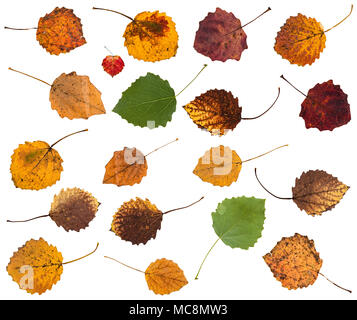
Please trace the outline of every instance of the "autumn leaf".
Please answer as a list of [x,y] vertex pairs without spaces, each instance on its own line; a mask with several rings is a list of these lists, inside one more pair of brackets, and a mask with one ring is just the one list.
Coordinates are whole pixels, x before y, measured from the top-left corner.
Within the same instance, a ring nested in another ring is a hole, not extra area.
[[280,87],[279,89],[278,96],[270,108],[260,115],[253,118],[242,118],[241,114],[243,109],[239,106],[238,99],[233,96],[232,93],[225,90],[217,90],[219,89],[210,90],[203,94],[197,97],[191,102],[183,107],[184,108],[192,120],[199,128],[207,130],[213,135],[217,135],[224,136],[229,130],[233,130],[241,120],[253,120],[262,116],[270,110],[274,106],[280,95]]
[[60,8],[56,7],[52,12],[39,19],[38,26],[37,28],[23,29],[18,29],[6,27],[6,29],[17,30],[26,30],[37,29],[36,38],[41,46],[52,55],[58,55],[62,53],[67,53],[78,47],[79,47],[87,43],[83,35],[81,20],[74,14],[72,9]]
[[124,62],[121,57],[116,55],[117,56],[109,55],[103,60],[102,64],[103,68],[105,71],[106,72],[113,77],[120,73],[123,69],[125,65]]
[[[243,29],[248,23],[242,26],[240,20],[233,14],[219,8],[218,7],[214,13],[209,13],[199,24],[199,28],[196,34],[194,45],[196,51],[208,57],[213,61],[217,60],[224,62],[230,59],[239,61],[244,50],[248,48],[247,43],[247,36]],[[256,17],[252,22],[267,12],[271,10],[269,7],[266,11],[257,18]]]
[[29,142],[25,142],[25,144],[21,144],[14,152],[11,158],[12,160],[10,168],[14,185],[18,188],[30,190],[41,190],[53,185],[60,180],[61,173],[63,170],[62,164],[63,160],[59,154],[54,148],[58,143],[67,138],[78,133],[89,131],[86,129],[66,136],[50,146],[48,143],[41,141]]
[[265,188],[258,178],[256,170],[255,171],[256,177],[260,185],[271,195],[279,199],[286,200],[293,200],[297,206],[311,216],[321,215],[325,212],[334,208],[340,201],[348,190],[350,188],[336,178],[322,170],[311,170],[302,173],[301,177],[296,179],[295,185],[292,189],[293,196],[285,198],[276,196]]
[[317,85],[308,91],[308,96],[291,84],[282,74],[281,78],[300,93],[306,97],[301,106],[300,116],[305,120],[305,126],[307,129],[312,128],[316,128],[321,131],[328,130],[332,131],[336,128],[347,124],[351,119],[350,106],[347,99],[348,97],[343,91],[339,85],[334,85],[332,80]]
[[198,163],[193,172],[193,173],[199,177],[202,181],[210,183],[215,186],[230,186],[232,183],[237,181],[243,163],[256,159],[280,148],[287,146],[287,145],[282,146],[274,149],[259,156],[249,159],[242,161],[236,152],[228,147],[222,146],[212,148],[204,154],[204,156],[200,158]]
[[176,263],[170,260],[164,259],[166,258],[156,260],[155,262],[151,263],[145,272],[127,265],[115,259],[106,256],[105,258],[112,260],[126,267],[141,273],[145,274],[145,277],[149,290],[151,290],[156,294],[163,295],[170,294],[176,291],[178,291],[183,287],[188,284],[188,282],[184,274],[184,273]]
[[131,200],[125,203],[121,206],[113,217],[113,220],[111,230],[113,232],[123,240],[128,241],[135,245],[146,244],[149,240],[157,238],[156,237],[157,232],[161,229],[161,225],[163,218],[163,216],[171,212],[188,208],[202,200],[203,198],[196,202],[188,206],[164,212],[161,211],[147,199],[136,198],[136,200]]
[[67,74],[63,73],[54,81],[52,85],[44,81],[19,71],[9,68],[9,70],[16,72],[37,80],[51,87],[50,92],[50,96],[51,108],[57,112],[61,118],[76,119],[87,119],[92,116],[106,113],[101,97],[101,93],[90,81],[88,76],[82,76],[78,75],[74,72]]
[[51,289],[60,279],[63,272],[63,266],[83,259],[94,253],[98,247],[91,253],[81,258],[64,263],[62,255],[54,246],[48,244],[44,239],[40,238],[39,240],[30,240],[13,255],[7,267],[7,271],[14,281],[19,285],[20,289],[25,290],[29,293],[32,294],[38,293],[40,295]]
[[144,156],[144,154],[140,151],[135,148],[129,148],[125,147],[122,151],[116,151],[111,159],[106,166],[106,170],[105,175],[103,181],[104,184],[114,184],[118,186],[122,186],[126,185],[130,186],[141,183],[142,179],[147,175],[148,166],[146,157],[174,142],[179,141],[177,139],[163,146],[158,148]]
[[58,227],[63,227],[67,231],[74,231],[78,232],[82,229],[86,229],[91,221],[95,218],[100,203],[89,193],[78,188],[69,188],[65,190],[63,188],[60,193],[54,197],[49,214],[22,221],[16,221],[6,220],[10,223],[21,223],[28,222],[42,218],[50,217],[55,222]]
[[134,19],[126,15],[116,11],[100,8],[93,8],[93,9],[113,12],[121,15],[131,20],[126,29],[123,36],[125,39],[124,45],[127,47],[128,53],[136,59],[151,62],[161,61],[175,56],[178,48],[178,36],[175,25],[171,17],[158,11],[150,12],[147,11],[137,14]]
[[143,77],[138,78],[126,91],[124,91],[121,98],[115,107],[113,111],[135,126],[148,127],[151,129],[161,126],[165,127],[168,122],[172,120],[172,115],[176,110],[176,98],[196,79],[206,66],[206,64],[195,78],[181,92],[176,95],[174,90],[171,87],[168,81],[162,79],[157,75],[150,73]]
[[272,250],[270,253],[266,254],[263,258],[277,280],[281,282],[282,286],[291,290],[295,290],[299,288],[304,288],[314,284],[320,274],[321,275],[334,285],[342,289],[351,293],[351,291],[343,288],[334,283],[325,277],[320,271],[323,262],[319,254],[316,250],[314,241],[297,233],[291,237],[283,237]]
[[300,14],[290,17],[285,23],[277,34],[276,41],[274,48],[276,52],[282,56],[282,58],[287,59],[292,64],[296,64],[300,66],[311,65],[314,61],[320,57],[320,53],[324,50],[326,41],[326,33],[339,25],[351,15],[354,6],[352,5],[350,14],[340,22],[328,30],[324,30],[323,26],[314,18],[309,18],[304,15]]
[[197,279],[205,261],[212,250],[220,240],[226,245],[232,248],[238,248],[246,250],[254,246],[257,241],[261,237],[265,219],[265,200],[261,199],[242,197],[238,197],[236,198],[226,199],[218,205],[216,211],[212,213],[213,227],[218,237],[217,241],[213,245],[205,257],[196,276]]

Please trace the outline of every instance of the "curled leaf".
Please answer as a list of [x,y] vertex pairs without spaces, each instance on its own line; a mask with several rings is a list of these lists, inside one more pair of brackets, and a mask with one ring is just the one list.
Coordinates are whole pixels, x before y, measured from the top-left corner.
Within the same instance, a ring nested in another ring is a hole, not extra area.
[[83,35],[81,20],[75,15],[71,9],[61,8],[56,7],[50,14],[47,14],[39,20],[36,37],[41,46],[48,52],[51,54],[58,55],[61,53],[66,53],[85,44],[86,41]]

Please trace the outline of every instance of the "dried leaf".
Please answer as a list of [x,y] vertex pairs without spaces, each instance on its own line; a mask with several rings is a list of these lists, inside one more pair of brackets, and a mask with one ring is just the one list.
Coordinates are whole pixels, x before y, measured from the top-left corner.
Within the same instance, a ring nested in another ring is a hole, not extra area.
[[90,81],[88,76],[80,76],[75,73],[77,72],[71,72],[73,73],[60,75],[52,84],[50,92],[50,100],[52,109],[57,111],[61,118],[66,117],[70,119],[79,119],[77,118],[87,119],[93,115],[104,114],[106,113],[101,97],[101,93]]
[[219,8],[218,7],[214,13],[209,13],[204,20],[200,22],[198,32],[197,30],[194,46],[197,52],[209,57],[212,61],[216,60],[224,62],[229,59],[240,60],[242,52],[248,48],[247,43],[247,35],[241,27],[241,22],[233,14]]
[[332,80],[329,80],[310,89],[306,98],[302,104],[300,115],[305,121],[306,128],[316,128],[321,131],[325,130],[329,130],[331,131],[338,127],[342,126],[348,123],[351,119],[350,106],[347,99],[348,96],[343,92],[339,85],[334,85]]
[[110,55],[112,56],[108,56],[103,60],[102,65],[105,71],[106,72],[113,77],[120,73],[123,69],[125,65],[124,62],[120,56],[116,56]]
[[147,171],[148,167],[146,158],[140,151],[135,148],[129,148],[125,147],[122,151],[115,152],[113,157],[106,166],[106,171],[103,182],[105,184],[114,184],[118,186],[122,186],[127,185],[131,186],[138,183],[139,184],[143,178],[147,175]]
[[7,271],[14,281],[19,285],[20,289],[26,290],[29,293],[33,294],[37,293],[41,295],[48,290],[60,280],[63,269],[63,258],[61,253],[53,246],[48,244],[44,239],[40,238],[39,240],[30,240],[13,255],[7,267]]
[[59,194],[55,196],[51,206],[50,215],[51,219],[56,223],[58,227],[63,227],[67,231],[79,231],[88,227],[90,222],[94,219],[99,207],[99,202],[89,193],[83,190],[76,188],[63,190]]
[[137,197],[136,200],[130,200],[129,202],[125,202],[119,209],[113,218],[112,227],[111,231],[112,231],[123,240],[129,241],[133,244],[139,245],[140,244],[145,244],[150,240],[156,238],[157,231],[161,229],[161,225],[163,217],[163,214],[155,205],[151,204],[149,200],[143,200]]
[[149,288],[151,290],[156,294],[162,295],[169,294],[173,292],[178,291],[183,287],[188,284],[188,282],[183,272],[176,263],[170,260],[164,259],[160,259],[150,264],[145,273],[145,277]]
[[225,134],[229,130],[233,130],[241,120],[242,109],[238,104],[238,98],[234,98],[231,92],[226,92],[228,91],[213,89],[215,90],[210,90],[196,98],[191,102],[183,107],[185,109],[193,121],[199,128],[203,128],[215,135],[219,134],[221,136]]
[[38,190],[46,188],[53,185],[60,180],[61,173],[63,170],[62,163],[63,161],[58,152],[45,142],[41,141],[36,141],[34,142],[26,142],[18,147],[14,152],[12,156],[12,160],[10,169],[14,185],[18,188],[32,190]]
[[293,195],[293,200],[300,209],[305,211],[308,214],[313,216],[321,214],[335,207],[340,201],[349,188],[349,187],[342,183],[336,178],[324,171],[319,170],[311,171],[302,173],[301,177],[296,179],[295,185],[292,189]]
[[196,175],[201,178],[202,181],[211,183],[216,186],[230,186],[233,182],[237,181],[240,171],[242,167],[242,162],[240,158],[236,152],[228,147],[222,146],[212,148],[206,152],[204,156],[200,158],[198,163],[196,167],[193,172]]
[[61,53],[66,53],[85,44],[86,41],[83,35],[81,20],[75,15],[71,9],[61,8],[56,7],[50,14],[46,14],[43,18],[40,18],[38,25],[36,37],[41,46],[48,52],[51,54],[58,55]]
[[176,31],[175,24],[172,20],[172,18],[163,13],[158,12],[160,11],[150,12],[146,11],[138,14],[132,22],[127,27],[123,36],[126,39],[124,44],[127,48],[130,55],[139,60],[154,62],[170,58],[176,55],[178,44],[178,35]]
[[311,65],[314,61],[320,57],[320,53],[324,50],[326,41],[326,33],[338,26],[348,18],[351,14],[353,9],[353,4],[351,7],[351,11],[344,19],[328,30],[324,30],[323,26],[316,19],[307,17],[299,13],[297,16],[290,17],[281,28],[277,35],[274,48],[276,52],[286,59],[292,64],[296,64],[300,66]]
[[323,26],[313,18],[309,18],[299,13],[298,16],[290,17],[278,33],[276,39],[275,48],[274,46],[275,51],[292,64],[296,64],[300,66],[303,66],[307,64],[311,65],[314,61],[320,57],[320,53],[324,50],[325,46],[326,38],[324,31]]
[[314,284],[318,276],[323,262],[315,248],[314,241],[307,239],[309,238],[296,233],[293,237],[283,238],[277,244],[270,253],[266,254],[263,258],[271,270],[277,280],[281,282],[283,287],[290,289],[304,288]]

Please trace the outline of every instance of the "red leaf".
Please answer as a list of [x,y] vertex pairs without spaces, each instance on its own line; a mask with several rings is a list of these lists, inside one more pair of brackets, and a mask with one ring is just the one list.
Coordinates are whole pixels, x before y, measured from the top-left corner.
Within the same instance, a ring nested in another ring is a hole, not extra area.
[[305,121],[306,128],[316,128],[321,131],[325,130],[329,130],[331,131],[337,127],[347,124],[351,119],[350,106],[347,100],[347,95],[342,90],[339,85],[334,85],[332,80],[317,85],[313,88],[309,90],[307,98],[303,101],[300,115]]
[[242,52],[248,48],[246,41],[247,37],[243,29],[238,29],[242,26],[240,20],[235,17],[233,13],[229,13],[219,8],[217,8],[215,13],[209,13],[204,20],[200,22],[199,29],[196,34],[194,48],[200,53],[211,58],[211,60],[218,60],[224,62],[229,59],[240,60]]
[[107,56],[103,61],[102,65],[105,71],[113,77],[120,73],[123,69],[125,65],[123,61],[120,56]]

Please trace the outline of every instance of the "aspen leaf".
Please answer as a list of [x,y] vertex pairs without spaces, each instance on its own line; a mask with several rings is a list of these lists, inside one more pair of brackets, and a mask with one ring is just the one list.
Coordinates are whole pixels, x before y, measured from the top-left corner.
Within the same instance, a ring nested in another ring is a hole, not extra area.
[[113,220],[111,230],[113,232],[123,240],[128,241],[135,245],[145,244],[150,240],[156,238],[157,231],[161,229],[161,225],[164,215],[171,212],[187,208],[192,206],[203,199],[203,198],[196,202],[186,207],[175,209],[165,212],[161,211],[147,199],[136,198],[136,200],[131,200],[125,203],[121,206],[113,217]]
[[264,260],[277,280],[281,282],[282,286],[291,290],[295,290],[299,288],[305,288],[314,284],[318,277],[320,275],[337,287],[352,294],[352,291],[346,289],[338,285],[330,280],[324,275],[320,271],[323,261],[316,249],[314,241],[297,233],[291,237],[283,237],[270,252],[263,257]]
[[44,81],[20,71],[9,68],[9,70],[19,73],[39,81],[51,87],[49,99],[51,103],[51,108],[57,112],[61,118],[76,119],[87,119],[92,116],[106,113],[101,97],[101,93],[90,81],[89,77],[77,75],[75,71],[68,74],[63,73],[57,78],[55,80],[52,85]]
[[176,291],[178,291],[183,287],[188,284],[188,282],[184,274],[184,273],[176,263],[170,260],[164,259],[159,259],[149,265],[145,272],[127,265],[115,259],[108,257],[104,257],[114,261],[126,267],[141,273],[145,274],[145,277],[149,290],[152,290],[155,294],[162,295],[170,294]]
[[219,241],[220,240],[226,245],[232,248],[238,248],[246,250],[254,246],[262,234],[265,218],[265,200],[261,199],[257,199],[253,197],[249,198],[243,196],[241,197],[226,199],[218,205],[216,211],[212,213],[213,226],[214,230],[219,238],[217,240],[213,245],[205,257],[196,276],[197,279],[205,261],[212,250]]
[[[168,81],[162,79],[157,75],[148,72],[147,75],[139,78],[125,91],[123,93],[121,98],[115,107],[113,111],[135,126],[144,127],[148,127],[151,129],[161,126],[165,127],[168,122],[172,120],[172,116],[176,109],[176,97],[182,93],[189,85],[184,88],[181,92],[176,95],[174,90],[171,87]],[[206,67],[206,64],[196,77],[189,83],[191,84]]]
[[102,65],[105,72],[106,72],[113,77],[120,73],[123,69],[125,65],[124,62],[120,56],[117,56],[109,55],[103,60]]
[[310,170],[306,172],[303,172],[300,178],[296,179],[295,185],[292,189],[293,196],[290,198],[284,198],[276,196],[265,188],[258,178],[256,172],[256,176],[259,183],[267,192],[278,199],[287,200],[293,200],[296,205],[302,210],[303,210],[308,214],[312,216],[321,215],[325,212],[334,208],[341,200],[350,187],[348,187],[336,178],[322,170]]
[[332,80],[320,84],[316,84],[313,88],[309,90],[307,96],[293,85],[282,75],[281,78],[284,80],[296,90],[300,93],[305,96],[305,99],[301,105],[301,110],[300,115],[305,121],[305,126],[307,129],[312,128],[316,128],[321,131],[328,130],[332,131],[336,128],[347,124],[351,119],[350,106],[348,102],[348,96],[343,91],[339,85],[335,85]]
[[324,30],[323,26],[314,18],[309,18],[299,13],[297,16],[290,17],[281,28],[277,35],[274,48],[276,52],[282,56],[282,58],[287,59],[292,64],[296,64],[300,66],[311,65],[314,61],[320,57],[320,53],[324,50],[326,41],[326,33],[340,24],[350,16],[353,9],[353,4],[349,15],[336,25],[328,30]]
[[199,128],[207,130],[213,135],[217,135],[224,136],[229,130],[233,130],[241,120],[251,120],[256,119],[262,116],[270,110],[274,106],[280,95],[280,87],[279,89],[278,96],[270,108],[260,115],[253,118],[242,118],[242,109],[239,105],[238,98],[233,97],[232,93],[225,90],[220,90],[216,89],[207,91],[206,93],[202,94],[189,103],[184,106],[184,108],[192,120]]
[[272,9],[268,8],[266,11],[250,22],[242,26],[240,20],[233,14],[219,8],[218,7],[214,13],[209,13],[199,24],[199,28],[196,34],[194,45],[196,51],[208,57],[213,61],[217,60],[224,62],[230,59],[239,61],[244,50],[248,48],[247,43],[247,36],[243,28],[263,15]]
[[282,146],[274,149],[259,156],[249,159],[242,161],[236,152],[228,147],[222,146],[212,148],[204,154],[204,156],[200,158],[198,163],[193,172],[193,173],[199,177],[202,181],[210,183],[215,186],[230,186],[232,183],[237,181],[243,164],[244,163],[258,158],[276,150],[277,149],[287,146],[287,145]]
[[29,142],[25,142],[25,144],[21,144],[14,152],[11,158],[12,160],[10,168],[14,185],[18,188],[30,190],[41,190],[53,185],[60,180],[61,173],[63,170],[62,164],[63,160],[57,151],[53,147],[66,138],[78,133],[84,132],[89,130],[83,130],[69,135],[59,140],[50,146],[48,143],[41,141]]
[[178,36],[175,24],[172,19],[164,13],[157,11],[151,12],[147,11],[137,14],[135,18],[132,18],[119,12],[112,10],[100,8],[92,8],[96,10],[102,10],[117,13],[131,20],[131,21],[127,26],[123,36],[125,40],[124,44],[128,51],[128,53],[136,59],[151,62],[161,61],[175,56],[178,48]]
[[79,47],[87,43],[83,35],[81,20],[74,14],[72,9],[68,9],[63,7],[61,8],[56,7],[52,12],[39,19],[38,26],[37,28],[24,29],[20,29],[5,27],[6,29],[19,30],[24,30],[37,29],[36,38],[40,45],[48,52],[52,55],[58,55],[62,53],[67,53],[78,47]]
[[105,175],[103,181],[104,184],[114,184],[118,186],[122,186],[126,185],[130,186],[141,183],[142,179],[147,175],[148,166],[146,157],[174,142],[178,141],[178,139],[171,142],[170,142],[165,145],[158,148],[144,156],[144,154],[140,151],[135,148],[129,148],[125,147],[122,151],[116,151],[113,156],[106,166],[106,170]]
[[55,222],[58,227],[62,227],[66,231],[75,231],[77,232],[88,227],[90,222],[94,219],[100,204],[91,194],[78,188],[73,188],[71,189],[62,189],[60,193],[54,197],[49,214],[22,221],[14,221],[8,220],[9,223],[21,223],[49,217]]
[[83,259],[94,253],[98,247],[91,253],[81,258],[68,262],[63,262],[62,254],[53,246],[48,244],[44,239],[40,238],[39,240],[30,240],[13,255],[7,267],[7,271],[14,281],[19,285],[20,289],[25,290],[29,293],[32,294],[38,293],[40,295],[49,290],[59,281],[63,272],[63,265],[71,263]]

